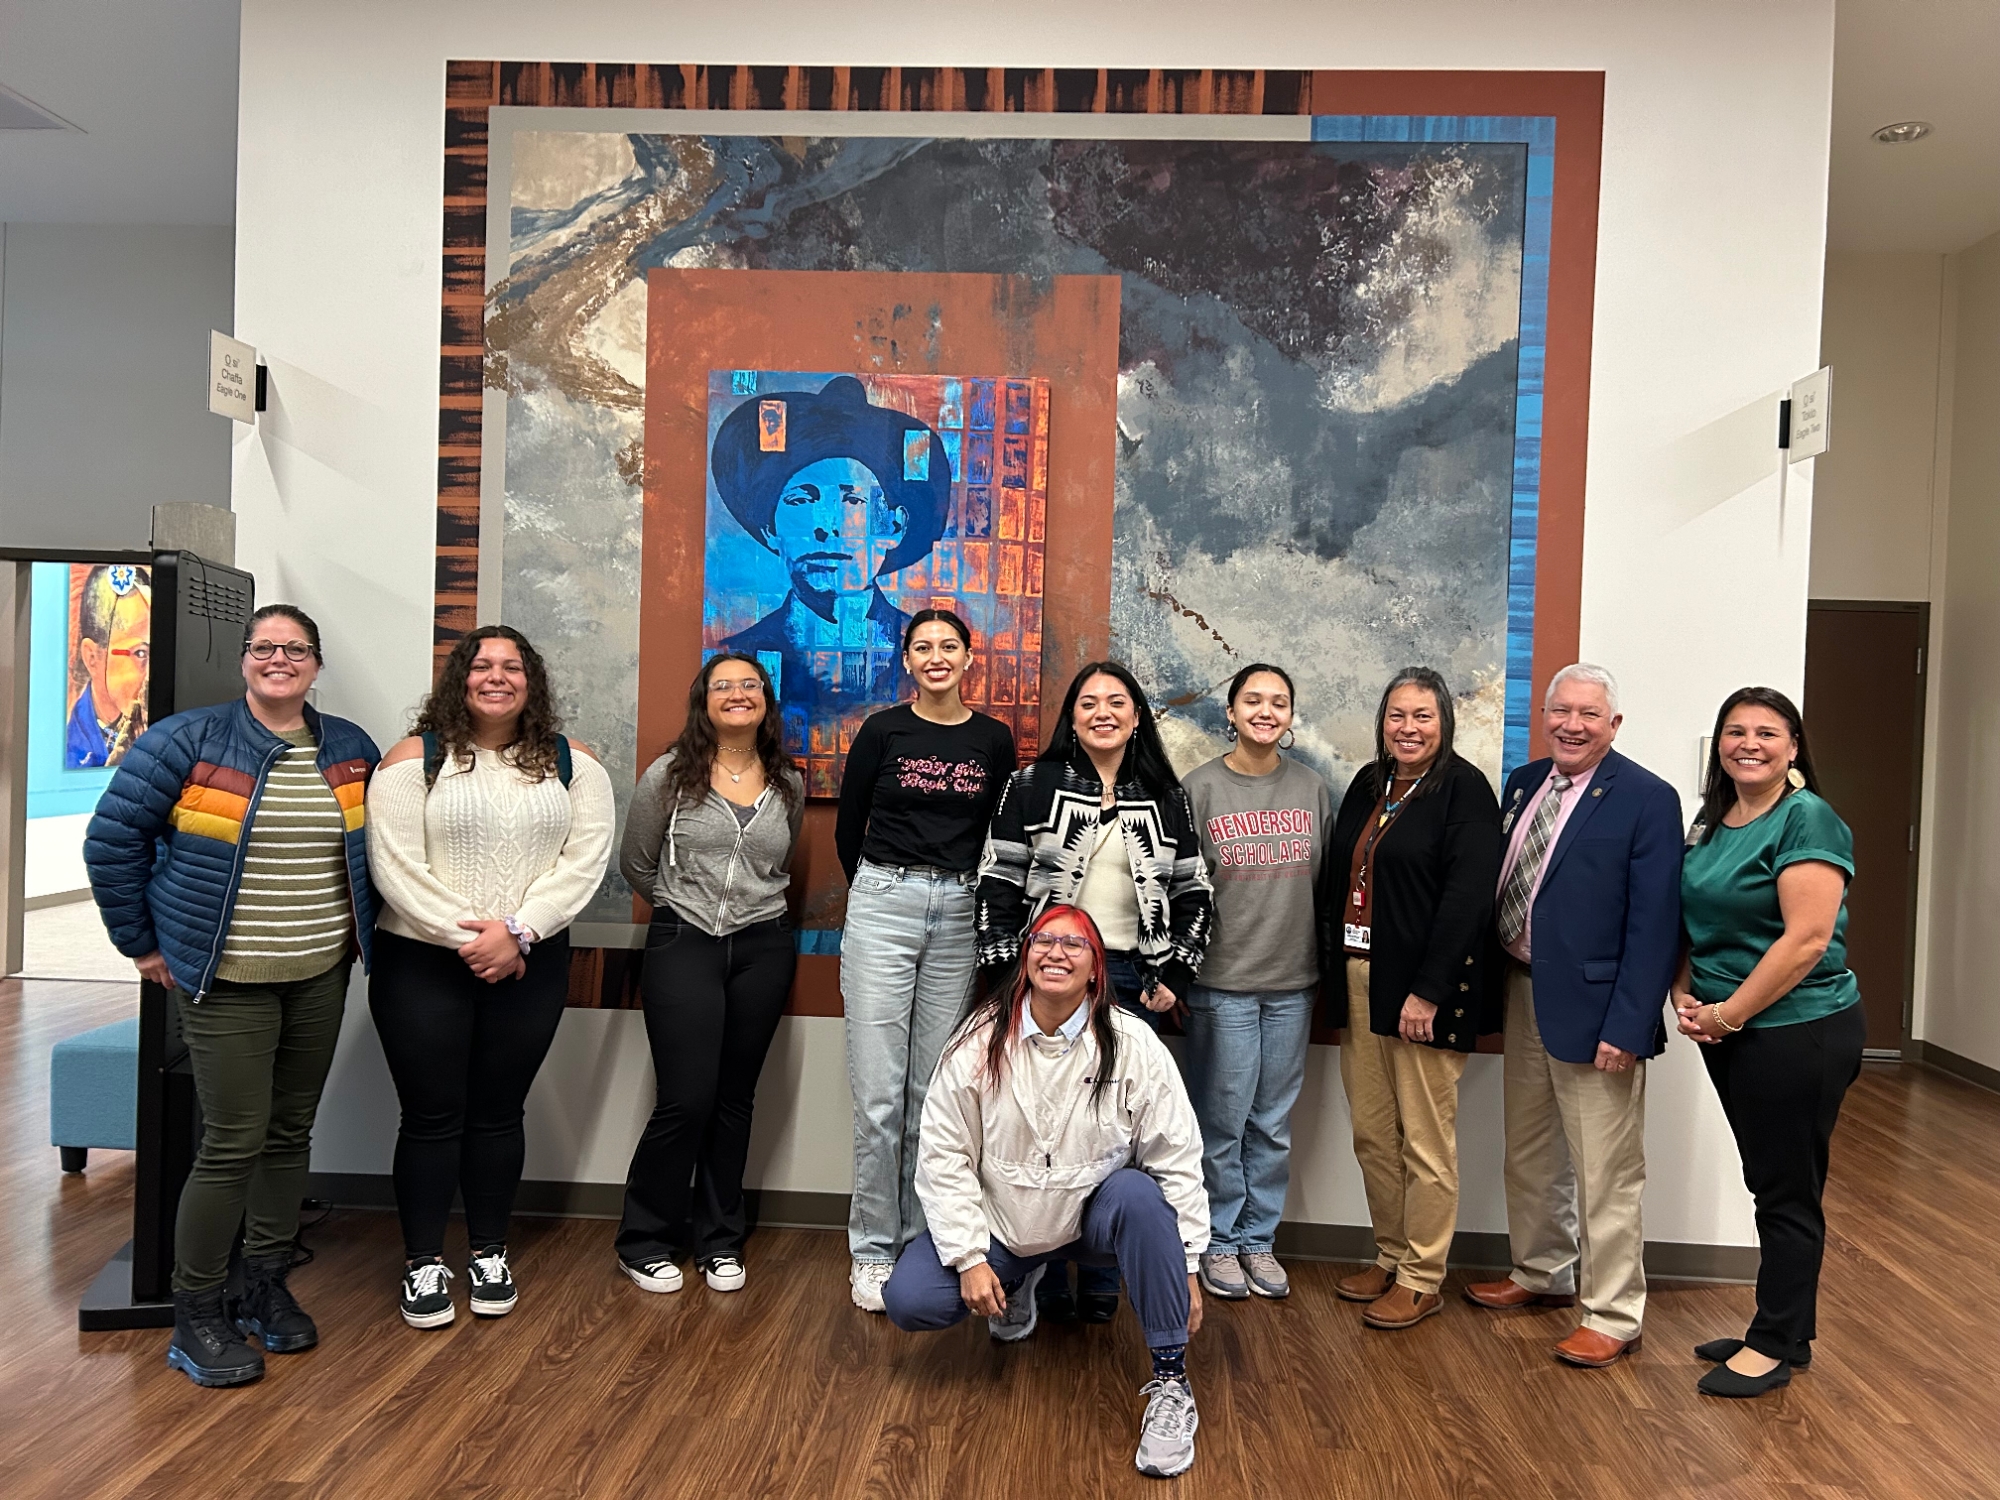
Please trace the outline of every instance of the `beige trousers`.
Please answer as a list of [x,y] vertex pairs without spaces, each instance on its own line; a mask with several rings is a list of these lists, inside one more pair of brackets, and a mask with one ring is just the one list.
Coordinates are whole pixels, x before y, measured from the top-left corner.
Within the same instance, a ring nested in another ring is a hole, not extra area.
[[1456,1121],[1459,1082],[1466,1066],[1466,1055],[1375,1035],[1369,1029],[1369,961],[1350,956],[1345,963],[1350,1017],[1340,1048],[1340,1071],[1351,1115],[1355,1153],[1360,1166],[1378,1249],[1378,1264],[1418,1294],[1439,1292],[1456,1223],[1458,1200]]
[[1514,1281],[1533,1292],[1577,1292],[1583,1311],[1582,1326],[1624,1341],[1639,1336],[1644,1312],[1643,1226],[1645,1062],[1619,1074],[1556,1060],[1544,1048],[1535,1016],[1531,976],[1524,967],[1508,966],[1504,1071],[1505,1177]]

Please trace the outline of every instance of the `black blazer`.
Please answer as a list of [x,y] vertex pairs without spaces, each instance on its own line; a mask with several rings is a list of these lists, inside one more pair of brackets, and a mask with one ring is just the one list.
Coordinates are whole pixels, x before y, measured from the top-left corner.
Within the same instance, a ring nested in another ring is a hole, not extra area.
[[[1411,993],[1440,1007],[1431,1044],[1442,1050],[1473,1051],[1478,1034],[1502,1029],[1501,995],[1489,982],[1486,948],[1503,850],[1498,803],[1484,772],[1455,754],[1384,832],[1374,853],[1368,1030],[1377,1035],[1396,1036],[1403,1003]],[[1342,802],[1324,863],[1321,907],[1326,920],[1325,952],[1341,954],[1353,849],[1367,828],[1378,797],[1378,768],[1372,762],[1355,775]],[[1349,1026],[1345,985],[1327,984],[1331,1025]]]

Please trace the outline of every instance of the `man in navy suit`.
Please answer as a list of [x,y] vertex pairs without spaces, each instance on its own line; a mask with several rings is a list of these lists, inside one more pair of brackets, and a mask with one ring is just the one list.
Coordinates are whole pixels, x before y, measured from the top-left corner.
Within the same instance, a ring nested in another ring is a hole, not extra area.
[[1559,670],[1548,687],[1542,725],[1553,756],[1519,767],[1509,779],[1501,802],[1507,841],[1496,908],[1496,962],[1504,967],[1506,1182],[1513,1270],[1508,1279],[1467,1285],[1467,1300],[1495,1309],[1583,1304],[1580,1326],[1554,1347],[1557,1358],[1586,1368],[1608,1366],[1639,1343],[1643,1317],[1644,1062],[1665,1046],[1664,1004],[1680,957],[1681,804],[1669,785],[1611,748],[1621,723],[1615,679],[1605,669],[1580,662]]

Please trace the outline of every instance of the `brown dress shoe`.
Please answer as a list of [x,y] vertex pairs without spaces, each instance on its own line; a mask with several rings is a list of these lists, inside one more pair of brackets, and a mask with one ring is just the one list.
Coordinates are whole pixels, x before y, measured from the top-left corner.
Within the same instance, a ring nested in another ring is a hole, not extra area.
[[1371,1303],[1382,1297],[1394,1283],[1394,1272],[1377,1265],[1371,1265],[1359,1273],[1340,1279],[1335,1286],[1336,1295],[1344,1300]]
[[1525,1288],[1510,1278],[1495,1281],[1468,1283],[1462,1291],[1466,1300],[1482,1307],[1505,1310],[1529,1306],[1568,1307],[1575,1304],[1574,1293],[1535,1292]]
[[1363,1320],[1368,1326],[1390,1330],[1406,1328],[1441,1310],[1443,1299],[1438,1293],[1420,1293],[1398,1282],[1363,1312]]
[[1629,1352],[1637,1349],[1641,1341],[1639,1335],[1628,1341],[1621,1341],[1592,1329],[1580,1327],[1554,1346],[1554,1354],[1560,1360],[1584,1368],[1602,1368],[1610,1365]]

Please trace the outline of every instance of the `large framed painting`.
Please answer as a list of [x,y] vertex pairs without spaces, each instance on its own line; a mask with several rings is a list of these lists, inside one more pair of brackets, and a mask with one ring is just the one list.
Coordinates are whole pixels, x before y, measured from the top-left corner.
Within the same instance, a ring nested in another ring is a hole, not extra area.
[[[1594,74],[1280,74],[660,68],[461,63],[448,78],[438,624],[440,649],[479,616],[519,625],[547,652],[578,735],[603,750],[622,788],[678,730],[687,681],[707,651],[747,651],[775,670],[789,740],[818,799],[837,794],[845,746],[865,713],[908,694],[894,649],[900,620],[947,599],[974,623],[981,657],[973,690],[1032,754],[1076,665],[1107,652],[1129,663],[1154,696],[1172,757],[1184,770],[1223,749],[1221,687],[1244,662],[1278,661],[1298,680],[1298,755],[1340,787],[1367,755],[1379,686],[1402,665],[1436,666],[1455,690],[1462,749],[1497,779],[1534,750],[1533,693],[1575,648],[1602,77]],[[830,851],[830,811],[811,811],[799,863],[800,1009],[832,1014],[844,889]],[[585,917],[576,999],[618,1004],[637,908],[613,875]]]

